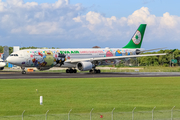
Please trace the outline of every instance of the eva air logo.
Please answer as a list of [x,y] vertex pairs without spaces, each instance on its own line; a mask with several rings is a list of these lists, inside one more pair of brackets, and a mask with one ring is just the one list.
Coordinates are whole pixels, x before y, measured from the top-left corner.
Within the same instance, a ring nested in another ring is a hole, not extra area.
[[141,41],[141,34],[138,30],[133,37],[132,39],[135,44],[138,45]]

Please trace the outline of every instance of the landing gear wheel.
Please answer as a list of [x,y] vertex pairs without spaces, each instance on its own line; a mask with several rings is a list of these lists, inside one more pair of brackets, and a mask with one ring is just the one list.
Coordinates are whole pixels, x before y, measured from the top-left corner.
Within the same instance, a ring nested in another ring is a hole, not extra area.
[[77,73],[77,70],[75,69],[66,69],[66,73]]
[[94,74],[98,73],[98,72],[95,68],[94,73]]
[[89,70],[89,73],[93,73],[93,70]]
[[93,74],[101,73],[101,70],[97,69],[99,70],[95,69],[91,69],[93,70],[89,70],[89,73],[95,73]]
[[100,73],[102,72],[98,69],[97,71],[96,69],[96,73]]
[[22,74],[26,74],[26,71],[22,71]]
[[73,69],[68,70],[71,72],[69,73],[73,73],[74,72]]
[[66,69],[66,73],[70,73],[70,70],[68,69]]
[[77,70],[75,69],[74,68],[73,73],[77,73]]
[[22,71],[22,74],[26,74],[25,67],[21,67]]

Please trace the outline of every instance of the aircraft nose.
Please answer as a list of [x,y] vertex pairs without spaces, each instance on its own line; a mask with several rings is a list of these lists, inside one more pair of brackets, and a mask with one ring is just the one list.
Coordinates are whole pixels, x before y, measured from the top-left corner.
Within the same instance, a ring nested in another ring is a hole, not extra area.
[[6,66],[6,63],[5,62],[1,63],[4,65],[2,66]]
[[7,57],[6,61],[9,63],[12,63],[12,58],[11,57]]

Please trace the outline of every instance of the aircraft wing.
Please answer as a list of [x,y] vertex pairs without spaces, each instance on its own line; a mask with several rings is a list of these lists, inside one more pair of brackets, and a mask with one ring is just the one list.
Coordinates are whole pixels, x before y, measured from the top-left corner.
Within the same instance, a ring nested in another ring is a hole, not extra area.
[[146,50],[141,50],[137,49],[136,53],[138,54],[150,51],[158,50],[167,48],[165,47],[161,48],[158,48]]
[[82,62],[85,61],[83,62],[87,61],[85,62],[90,61],[90,62],[97,61],[109,60],[118,59],[133,58],[142,57],[151,56],[155,56],[166,55],[169,53],[163,53],[159,54],[150,54],[136,55],[121,56],[106,57],[98,57],[94,58],[80,59],[74,59],[68,60],[65,62],[75,63]]

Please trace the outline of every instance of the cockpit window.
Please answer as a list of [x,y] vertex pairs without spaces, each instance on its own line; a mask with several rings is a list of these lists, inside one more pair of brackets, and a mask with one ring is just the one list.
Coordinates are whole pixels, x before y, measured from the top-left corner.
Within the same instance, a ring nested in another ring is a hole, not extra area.
[[12,54],[9,56],[18,56],[18,54]]

